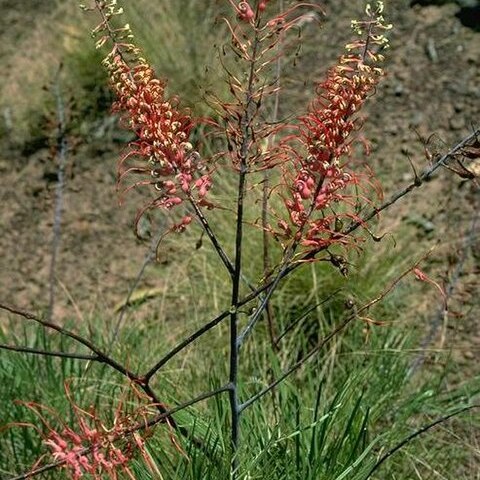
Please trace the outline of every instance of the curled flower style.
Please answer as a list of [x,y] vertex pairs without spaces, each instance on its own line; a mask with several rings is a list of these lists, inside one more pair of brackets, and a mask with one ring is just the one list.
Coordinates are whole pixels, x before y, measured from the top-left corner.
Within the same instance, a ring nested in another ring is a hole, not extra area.
[[[340,233],[338,226],[339,215],[333,209],[334,204],[343,203],[346,207],[356,200],[347,193],[348,187],[359,184],[359,177],[349,170],[345,162],[340,159],[350,154],[352,145],[351,134],[357,129],[357,120],[356,113],[361,109],[367,98],[375,92],[375,88],[383,73],[379,65],[383,58],[377,51],[387,46],[387,38],[377,32],[390,28],[384,21],[381,15],[383,4],[379,1],[376,8],[367,7],[368,20],[360,22],[351,22],[355,32],[365,37],[346,46],[347,52],[340,59],[338,64],[329,70],[325,81],[318,86],[317,94],[307,114],[299,118],[300,124],[295,135],[291,136],[287,140],[293,161],[284,165],[283,180],[288,193],[283,200],[289,214],[289,223],[284,220],[279,222],[281,236],[288,238],[294,235],[301,238],[301,242],[304,246],[312,248],[324,248],[334,243],[347,243],[351,240]],[[342,215],[353,216],[343,207],[338,207]],[[290,145],[293,139],[295,146]]]
[[252,8],[248,2],[249,1],[242,1],[234,8],[236,8],[238,15],[239,19],[244,20],[242,21],[250,22],[254,20],[255,16],[255,14]]

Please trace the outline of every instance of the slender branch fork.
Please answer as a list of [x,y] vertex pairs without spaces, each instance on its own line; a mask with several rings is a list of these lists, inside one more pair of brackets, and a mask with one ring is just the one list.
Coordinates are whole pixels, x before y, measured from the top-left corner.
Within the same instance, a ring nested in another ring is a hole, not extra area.
[[[278,282],[304,263],[300,262],[291,263],[280,270],[275,279],[261,285],[243,298],[237,298],[235,304],[237,308],[225,310],[177,345],[162,358],[143,376],[138,375],[118,362],[87,339],[65,328],[43,319],[36,315],[11,305],[0,303],[0,309],[40,324],[43,328],[51,329],[71,339],[89,349],[93,355],[79,353],[57,352],[49,352],[29,347],[0,344],[0,349],[30,354],[44,355],[104,363],[141,387],[154,402],[159,405],[160,415],[169,416],[170,412],[160,403],[155,393],[150,386],[150,382],[153,377],[167,362],[193,342],[238,310],[242,306],[247,304],[266,291],[272,293]],[[458,153],[480,134],[479,128],[466,137],[430,166],[413,182],[392,195],[388,200],[365,215],[361,221],[356,222],[349,227],[341,234],[345,235],[352,232],[365,223],[372,219],[378,213],[390,207],[421,184],[424,180],[428,178],[439,168],[447,163],[449,159]],[[312,351],[308,354],[306,360],[302,359],[285,372],[282,376],[253,397],[239,405],[237,397],[237,422],[238,414],[264,395],[289,375],[298,369],[304,362],[318,351],[335,335],[345,328],[354,318],[349,317],[335,329]],[[236,386],[231,382],[224,388],[230,392],[236,391]],[[239,336],[235,335],[236,348],[231,350],[237,354]],[[269,298],[268,293],[260,307],[264,307]],[[306,261],[313,259],[311,253],[302,259]],[[173,427],[177,425],[169,418]],[[236,372],[230,377],[236,379]],[[369,303],[365,308],[373,305]],[[249,333],[247,329],[243,334]]]

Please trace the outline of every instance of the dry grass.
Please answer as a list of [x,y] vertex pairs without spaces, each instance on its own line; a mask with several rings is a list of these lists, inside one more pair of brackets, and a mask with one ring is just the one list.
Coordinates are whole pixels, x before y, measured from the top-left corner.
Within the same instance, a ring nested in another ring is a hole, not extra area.
[[[32,134],[33,123],[43,114],[47,113],[50,95],[45,89],[54,79],[60,64],[65,63],[65,87],[74,98],[82,94],[82,80],[92,69],[101,68],[89,33],[98,19],[94,13],[86,14],[79,9],[76,2],[53,0],[55,4],[51,10],[36,18],[31,29],[23,32],[16,41],[16,48],[3,51],[8,67],[0,82],[0,107],[3,113],[2,130],[7,130],[12,140],[21,143]],[[144,48],[147,57],[157,70],[159,75],[169,79],[170,84],[174,86],[171,93],[179,95],[185,103],[197,109],[208,85],[218,85],[221,72],[216,52],[225,36],[224,28],[213,27],[216,22],[221,22],[218,16],[219,9],[215,5],[205,8],[192,0],[181,2],[138,0],[127,6],[127,15],[119,21],[129,21],[140,45]],[[26,7],[23,17],[26,21],[36,15],[33,7]],[[14,35],[13,31],[3,33],[3,42],[10,45],[14,40],[8,35]],[[201,115],[206,112],[203,106],[196,113]],[[86,55],[85,51],[90,51],[92,55]],[[80,61],[70,61],[79,57]]]

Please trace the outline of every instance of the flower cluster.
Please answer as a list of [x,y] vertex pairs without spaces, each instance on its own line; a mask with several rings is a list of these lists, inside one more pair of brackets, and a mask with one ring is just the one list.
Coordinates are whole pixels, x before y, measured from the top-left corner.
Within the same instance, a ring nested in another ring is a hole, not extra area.
[[[149,405],[139,405],[127,412],[124,403],[120,402],[116,410],[111,427],[107,427],[100,419],[93,408],[86,411],[74,403],[67,383],[65,387],[67,397],[71,403],[76,421],[76,426],[66,425],[54,410],[46,406],[32,402],[21,402],[39,417],[47,432],[42,432],[43,442],[50,450],[53,460],[69,471],[73,480],[84,478],[102,479],[107,478],[118,480],[121,471],[125,474],[125,478],[135,479],[128,465],[138,451],[143,456],[148,465],[150,461],[145,451],[145,438],[150,434],[150,430],[143,428],[142,437],[139,433],[139,426],[146,426],[149,412]],[[59,427],[54,427],[48,418],[52,418]],[[139,392],[134,392],[137,397]]]
[[326,80],[318,86],[317,94],[307,114],[299,118],[300,125],[293,139],[297,145],[289,147],[294,161],[284,167],[284,182],[288,189],[288,195],[283,199],[289,214],[289,221],[281,220],[279,226],[283,237],[301,236],[303,245],[312,248],[324,248],[335,242],[345,243],[349,241],[338,230],[339,213],[330,208],[335,204],[341,202],[348,204],[351,200],[346,191],[347,187],[358,183],[358,177],[341,162],[341,157],[350,155],[352,142],[349,137],[356,128],[357,121],[355,116],[369,96],[374,93],[375,87],[384,71],[378,66],[384,57],[376,51],[387,46],[386,36],[377,33],[390,27],[383,22],[381,14],[383,7],[382,3],[378,2],[377,9],[367,8],[368,21],[352,23],[354,31],[366,37],[346,46],[347,53],[341,57],[338,64],[329,70]]
[[44,442],[50,449],[54,460],[64,462],[64,468],[70,470],[73,480],[77,480],[90,473],[95,478],[100,478],[102,472],[107,474],[112,478],[116,478],[116,472],[121,469],[129,473],[127,464],[131,459],[133,449],[129,447],[121,449],[102,432],[95,428],[91,428],[81,418],[78,433],[67,426],[60,432],[52,430]]
[[[157,208],[169,210],[182,204],[186,199],[202,201],[211,186],[211,178],[204,163],[189,141],[194,123],[189,111],[180,109],[177,97],[168,98],[165,91],[166,83],[156,78],[154,70],[141,55],[141,51],[133,44],[129,43],[132,36],[129,25],[113,30],[108,22],[112,15],[104,11],[109,5],[97,3],[97,7],[103,15],[104,20],[95,32],[108,32],[97,42],[97,46],[102,46],[107,38],[113,41],[113,48],[103,62],[108,71],[111,87],[116,97],[113,110],[120,113],[122,124],[136,135],[135,141],[130,142],[128,150],[119,163],[118,176],[119,188],[123,183],[124,179],[133,174],[140,175],[140,179],[123,188],[122,194],[134,188],[147,185],[153,187],[154,199],[140,210],[136,220],[148,209]],[[191,222],[191,217],[184,217],[172,230],[181,230]]]

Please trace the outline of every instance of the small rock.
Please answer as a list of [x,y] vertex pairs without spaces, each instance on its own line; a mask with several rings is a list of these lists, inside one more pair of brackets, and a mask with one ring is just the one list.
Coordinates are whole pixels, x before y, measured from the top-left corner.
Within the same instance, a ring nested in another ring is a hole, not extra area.
[[469,360],[473,360],[475,357],[472,351],[466,350],[468,351],[464,351],[463,354],[464,358]]
[[426,51],[427,55],[432,62],[434,63],[438,62],[439,57],[436,48],[434,39],[430,38],[429,37],[427,44]]
[[460,130],[464,128],[465,126],[465,120],[463,117],[459,116],[454,116],[456,117],[451,118],[449,122],[450,128],[453,130]]
[[398,97],[403,95],[405,90],[403,85],[402,83],[398,83],[395,85],[394,92],[395,96],[397,96]]

